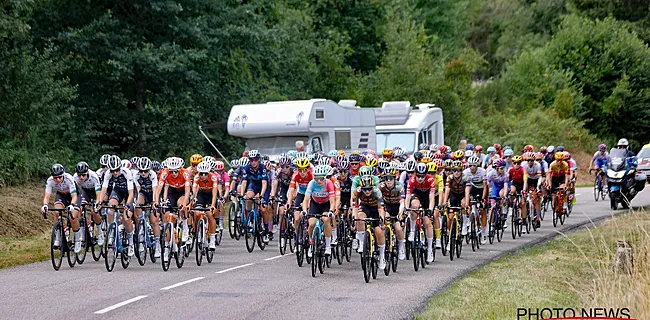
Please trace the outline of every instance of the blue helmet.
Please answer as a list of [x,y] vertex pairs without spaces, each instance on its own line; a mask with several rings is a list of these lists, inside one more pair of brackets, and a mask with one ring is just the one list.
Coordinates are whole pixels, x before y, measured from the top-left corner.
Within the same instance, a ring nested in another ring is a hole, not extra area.
[[475,148],[476,147],[472,144],[468,144],[468,146],[467,144],[465,150],[474,150]]

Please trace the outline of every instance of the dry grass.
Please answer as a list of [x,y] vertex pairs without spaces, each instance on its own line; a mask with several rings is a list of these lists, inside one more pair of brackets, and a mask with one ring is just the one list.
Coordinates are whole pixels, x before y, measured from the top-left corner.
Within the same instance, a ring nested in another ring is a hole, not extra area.
[[[581,308],[586,307],[629,308],[632,316],[638,319],[650,319],[650,268],[647,254],[650,250],[650,214],[644,212],[621,216],[603,223],[599,226],[558,238],[546,244],[517,251],[491,263],[457,281],[445,292],[433,298],[418,319],[516,319],[518,308]],[[616,240],[626,240],[633,248],[635,269],[631,275],[622,274],[614,271],[610,266],[616,251]]]
[[0,269],[8,267],[46,260],[50,258],[50,233],[44,233],[44,234],[36,236],[25,237],[17,239],[9,238],[0,238]]

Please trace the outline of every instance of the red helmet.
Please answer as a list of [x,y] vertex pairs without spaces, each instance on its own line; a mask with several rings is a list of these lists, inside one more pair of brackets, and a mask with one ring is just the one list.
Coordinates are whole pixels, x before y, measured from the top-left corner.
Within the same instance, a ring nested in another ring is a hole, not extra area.
[[571,154],[570,153],[565,151],[564,154],[564,158],[565,160],[569,160],[571,158]]
[[439,151],[442,153],[446,153],[448,151],[447,146],[443,145],[439,147]]
[[547,153],[547,148],[546,146],[542,146],[541,148],[540,146],[539,152],[543,154]]
[[433,154],[433,158],[438,159],[441,157],[441,156],[440,152],[436,152]]
[[475,151],[480,152],[484,149],[483,148],[481,145],[477,145],[475,148]]
[[242,157],[248,157],[248,151],[244,151],[242,154]]
[[544,157],[543,153],[539,152],[538,152],[536,153],[535,154],[535,158],[536,160],[540,160],[544,158]]
[[500,150],[501,150],[501,145],[499,144],[495,144],[493,145],[495,149]]
[[526,145],[523,150],[525,151],[523,152],[532,152],[534,149],[535,148],[531,145]]

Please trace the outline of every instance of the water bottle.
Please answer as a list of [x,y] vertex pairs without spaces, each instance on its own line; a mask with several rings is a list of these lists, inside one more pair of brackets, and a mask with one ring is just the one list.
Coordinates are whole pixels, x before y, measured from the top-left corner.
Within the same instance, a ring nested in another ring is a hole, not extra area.
[[64,231],[66,242],[69,238],[69,229],[67,225],[64,225]]

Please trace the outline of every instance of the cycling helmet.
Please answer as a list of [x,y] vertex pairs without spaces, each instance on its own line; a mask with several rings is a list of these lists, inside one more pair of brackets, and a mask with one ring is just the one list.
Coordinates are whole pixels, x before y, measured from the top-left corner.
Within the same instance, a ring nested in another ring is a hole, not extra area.
[[526,152],[531,152],[535,149],[534,148],[533,146],[529,144],[530,145],[526,145],[523,150]]
[[420,151],[421,150],[426,149],[430,148],[429,147],[427,143],[421,143],[419,146]]
[[112,171],[112,170],[116,170],[122,167],[122,161],[119,156],[113,155],[108,159],[108,169]]
[[270,157],[267,155],[262,155],[261,157],[262,161],[270,161]]
[[301,169],[308,168],[310,167],[310,163],[308,159],[303,157],[304,158],[298,158],[296,161],[296,166]]
[[225,164],[221,161],[216,161],[215,160],[214,165],[213,169],[219,171],[224,170],[225,166]]
[[259,151],[257,150],[250,150],[248,153],[248,158],[251,159],[258,158],[259,160],[260,156]]
[[121,166],[126,169],[131,169],[131,164],[129,160],[124,159],[122,160],[121,161]]
[[441,156],[440,152],[436,152],[433,154],[433,158],[436,159],[440,159],[441,157]]
[[354,153],[349,156],[350,163],[351,162],[359,162],[361,161],[361,157],[360,154],[359,154]]
[[404,150],[400,147],[396,147],[393,152],[393,156],[397,157],[401,157],[404,156]]
[[62,176],[65,172],[63,165],[56,163],[57,164],[53,164],[50,170],[51,176],[55,177],[58,176]]
[[512,158],[512,162],[515,163],[521,163],[522,161],[522,157],[519,155],[514,155]]
[[213,156],[205,155],[207,156],[203,156],[203,161],[211,161],[215,162],[217,161],[216,158],[212,157]]
[[501,145],[499,144],[494,144],[493,147],[497,150],[501,150]]
[[286,154],[289,158],[293,159],[297,157],[297,153],[299,153],[295,150],[288,150]]
[[362,176],[369,176],[373,174],[374,173],[374,169],[372,167],[368,166],[364,166],[359,169],[359,175]]
[[409,158],[405,163],[405,171],[410,172],[408,173],[415,171],[416,166],[417,164],[416,160],[412,158]]
[[488,153],[495,152],[497,151],[495,147],[491,146],[492,147],[488,147],[486,151]]
[[170,171],[171,169],[172,171],[181,169],[183,166],[182,161],[183,160],[177,157],[172,157],[167,159],[167,165]]
[[162,161],[161,164],[161,169],[166,169],[168,168],[167,163],[167,159],[166,159]]
[[446,153],[449,149],[447,146],[443,145],[441,146],[440,146],[438,150],[442,153]]
[[208,163],[208,164],[213,170],[216,166],[216,159],[215,159],[211,157],[204,157],[202,162],[204,162]]
[[539,152],[543,154],[547,153],[548,152],[546,147],[545,146],[541,146],[543,147],[540,147]]
[[330,165],[330,159],[326,157],[321,157],[318,161],[318,165]]
[[418,163],[415,169],[416,176],[417,175],[423,175],[427,174],[428,170],[427,165],[423,163]]
[[484,148],[480,145],[478,145],[475,147],[475,151],[477,152],[481,152],[483,149]]
[[564,152],[565,151],[565,147],[562,145],[559,146],[558,147],[557,145],[556,150],[560,152]]
[[564,156],[563,153],[558,151],[559,152],[556,152],[554,156],[555,160],[564,160]]
[[291,160],[287,157],[280,157],[278,160],[280,166],[287,166],[291,165]]
[[505,160],[501,159],[497,159],[494,163],[494,166],[495,168],[504,167],[506,166],[506,164]]
[[477,156],[470,156],[467,161],[470,166],[473,165],[478,165],[480,160]]
[[601,144],[598,146],[598,150],[601,151],[606,151],[606,146],[605,144]]
[[327,155],[329,158],[333,158],[337,156],[338,154],[337,150],[330,150]]
[[365,189],[375,188],[374,182],[374,178],[373,180],[371,176],[362,176],[360,180],[360,188]]
[[131,165],[132,166],[136,167],[139,161],[139,157],[135,156],[136,157],[132,157],[129,161]]
[[349,161],[348,161],[344,159],[344,160],[339,161],[337,164],[338,169],[341,170],[349,170],[350,166],[350,165]]
[[439,148],[437,144],[432,144],[429,146],[429,150],[432,152],[434,152],[438,151]]
[[111,155],[107,154],[105,154],[101,156],[99,162],[101,166],[106,166],[108,165],[108,161]]
[[378,160],[373,157],[367,157],[365,162],[366,166],[375,167],[378,165]]
[[420,162],[424,163],[426,164],[431,162],[432,161],[431,157],[427,156],[426,156],[422,158]]
[[619,140],[617,144],[619,147],[622,146],[627,147],[629,144],[627,139],[623,138]]
[[160,171],[162,169],[161,164],[161,163],[157,161],[153,161],[152,164],[152,170],[154,170],[156,172]]
[[389,167],[391,163],[388,161],[384,159],[382,159],[378,161],[378,165],[377,166],[382,170],[383,170]]
[[382,152],[382,156],[385,157],[392,157],[393,155],[393,150],[388,148],[385,148]]
[[513,155],[514,153],[512,149],[505,149],[503,153],[504,157],[514,156]]
[[456,159],[462,159],[464,156],[464,152],[462,150],[458,150],[453,153],[453,154]]
[[328,166],[328,172],[327,177],[330,177],[335,175],[338,174],[338,169],[334,167]]
[[472,150],[472,152],[475,148],[476,147],[472,144],[467,144],[465,150]]
[[437,166],[434,162],[430,162],[428,163],[427,164],[427,169],[428,173],[433,174],[435,174],[437,170]]
[[89,170],[88,164],[86,162],[82,161],[76,164],[75,170],[77,174],[87,174]]
[[143,170],[141,171],[148,170],[146,171],[151,170],[152,166],[152,161],[147,157],[144,157],[140,158],[138,163],[137,166],[138,170]]
[[249,165],[250,163],[250,161],[248,157],[243,157],[239,159],[239,166],[245,167]]
[[535,160],[540,160],[544,158],[544,157],[543,153],[539,152],[536,152],[534,156]]
[[551,153],[555,151],[555,147],[551,145],[552,146],[548,146],[547,151],[547,152]]
[[297,152],[295,155],[296,158],[308,158],[308,153],[303,151],[304,152]]
[[451,167],[453,160],[449,159],[446,159],[443,163],[443,168],[451,168]]
[[572,155],[568,152],[563,152],[564,158],[564,160],[570,160],[571,156]]
[[465,152],[465,156],[464,154],[465,158],[473,157],[472,156],[474,155],[474,151],[472,150],[468,150],[466,151]]
[[239,159],[234,159],[232,160],[231,160],[230,164],[231,168],[235,169],[239,167]]
[[417,151],[413,153],[413,157],[415,160],[419,162],[423,158],[423,154],[419,151]]
[[383,170],[381,175],[383,176],[381,177],[391,177],[389,176],[396,177],[397,175],[397,170],[389,167]]
[[248,157],[249,153],[249,151],[245,151],[242,153],[242,157]]
[[532,152],[527,152],[523,154],[522,157],[525,161],[532,160],[536,159],[535,158],[535,154]]
[[338,150],[337,154],[341,156],[345,156],[346,155],[344,150]]
[[438,168],[442,168],[443,166],[443,160],[439,159],[433,159],[432,163],[435,163]]
[[204,161],[201,161],[197,166],[197,171],[200,173],[209,173],[211,170],[211,164],[208,163]]
[[459,160],[453,160],[452,165],[452,169],[461,169],[463,167],[463,163]]
[[313,175],[317,177],[323,177],[327,175],[329,171],[330,167],[325,165],[319,165],[314,168],[314,170]]

